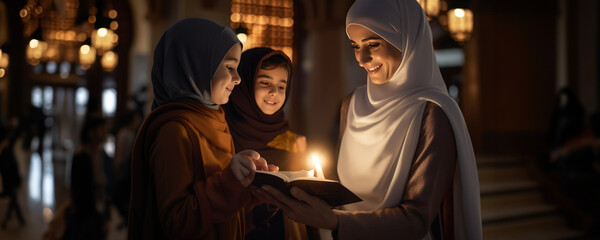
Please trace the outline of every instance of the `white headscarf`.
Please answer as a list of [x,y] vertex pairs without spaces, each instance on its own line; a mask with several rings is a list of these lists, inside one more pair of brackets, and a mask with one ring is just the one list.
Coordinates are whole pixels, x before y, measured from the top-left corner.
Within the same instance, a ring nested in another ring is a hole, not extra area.
[[453,184],[454,195],[455,235],[457,239],[482,239],[478,176],[473,149],[464,119],[458,105],[448,94],[435,59],[432,43],[431,31],[426,17],[420,5],[414,0],[357,0],[347,14],[346,26],[354,24],[364,27],[379,35],[403,53],[400,66],[388,82],[378,85],[367,79],[367,85],[357,88],[350,102],[347,123],[341,144],[338,167],[341,182],[365,201],[344,206],[345,210],[376,210],[400,206],[418,141],[423,113],[426,103],[430,101],[440,106],[451,123],[456,142],[458,167]]

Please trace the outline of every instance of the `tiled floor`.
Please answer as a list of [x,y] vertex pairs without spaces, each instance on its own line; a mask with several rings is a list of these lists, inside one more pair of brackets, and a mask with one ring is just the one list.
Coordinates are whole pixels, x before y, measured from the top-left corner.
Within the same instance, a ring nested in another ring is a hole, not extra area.
[[[53,150],[50,137],[48,137],[44,140],[42,157],[36,152],[31,153],[17,147],[15,151],[19,164],[19,170],[23,181],[18,192],[18,201],[26,222],[25,226],[21,226],[18,221],[14,212],[5,230],[0,228],[0,239],[41,239],[44,233],[47,229],[48,223],[52,218],[54,212],[68,199],[69,195],[66,179],[71,154],[69,150]],[[111,220],[109,223],[109,231],[107,239],[127,239],[127,229],[118,229],[118,225],[122,222],[114,207],[111,212]],[[0,221],[4,220],[8,206],[8,198],[0,198]],[[38,145],[34,139],[31,149],[36,149]],[[22,146],[18,142],[16,146]]]

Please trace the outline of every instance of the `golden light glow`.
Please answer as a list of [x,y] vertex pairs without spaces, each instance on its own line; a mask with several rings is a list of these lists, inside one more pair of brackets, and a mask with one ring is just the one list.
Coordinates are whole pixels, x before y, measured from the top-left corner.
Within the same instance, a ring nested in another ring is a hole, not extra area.
[[109,18],[114,19],[117,17],[117,11],[114,9],[110,9],[112,10],[109,10],[108,14]]
[[97,31],[98,36],[101,37],[105,37],[107,34],[107,29],[105,28],[99,28]]
[[87,37],[87,34],[85,32],[81,32],[77,34],[77,40],[81,42],[85,41]]
[[117,30],[119,26],[118,22],[116,21],[112,21],[110,24],[110,25],[111,30]]
[[113,49],[113,47],[117,45],[118,41],[118,35],[114,33],[111,29],[101,28],[97,30],[92,32],[91,41],[92,41],[92,45],[95,49],[96,47],[97,52],[99,55],[103,55],[106,51]]
[[325,178],[321,164],[321,160],[319,155],[315,154],[312,154],[311,156],[313,163],[315,171],[315,177],[318,178],[324,179]]
[[237,13],[233,13],[232,15],[231,13],[230,20],[233,22],[240,22],[241,20],[241,14]]
[[440,11],[440,0],[417,0],[420,5],[421,5],[429,20],[438,16]]
[[88,70],[95,61],[96,57],[96,50],[92,47],[86,44],[81,46],[79,52],[79,62],[83,70],[84,69]]
[[461,18],[465,16],[465,12],[464,10],[459,8],[460,9],[455,9],[454,11],[454,15],[459,18]]
[[241,43],[245,43],[247,39],[247,34],[243,33],[239,33],[238,32],[237,37],[240,41]]
[[293,30],[294,22],[293,18],[294,14],[294,4],[293,0],[236,0],[232,0],[230,20],[232,21],[230,26],[234,29],[241,27],[247,29],[247,33],[244,44],[244,49],[248,49],[256,47],[269,47],[275,49],[290,49],[284,52],[292,59]]
[[71,30],[67,31],[65,31],[65,40],[68,41],[74,41],[76,37],[76,35],[75,31]]
[[42,6],[38,6],[34,9],[34,13],[37,15],[39,15],[43,12],[43,8]]
[[1,68],[0,69],[0,78],[4,77],[5,75],[5,69]]
[[105,53],[101,60],[101,64],[104,70],[109,72],[113,70],[117,66],[118,62],[118,54],[117,54],[112,51],[109,51]]
[[26,50],[26,56],[28,63],[32,65],[36,65],[39,64],[46,51],[48,47],[48,45],[46,42],[40,41],[36,39],[31,39],[33,40],[30,40],[29,46]]
[[36,39],[32,39],[31,41],[30,39],[29,47],[32,48],[37,48],[39,44],[39,41]]
[[80,53],[83,54],[88,54],[90,51],[90,46],[88,45],[84,45],[80,47]]
[[19,11],[20,17],[21,17],[23,18],[27,16],[29,12],[28,11],[27,9],[21,9],[20,13]]
[[50,43],[47,48],[45,52],[44,50],[43,61],[50,60],[57,62],[59,60],[58,56],[59,52],[58,45],[55,43]]
[[451,9],[448,13],[448,30],[453,38],[460,43],[467,41],[470,37],[473,30],[473,14],[471,10],[467,9],[462,9],[458,8],[456,9]]

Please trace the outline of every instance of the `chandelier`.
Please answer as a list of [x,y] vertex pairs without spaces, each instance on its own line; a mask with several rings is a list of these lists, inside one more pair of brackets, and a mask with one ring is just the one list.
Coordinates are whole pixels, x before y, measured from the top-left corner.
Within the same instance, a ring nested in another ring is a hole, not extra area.
[[[86,70],[90,68],[96,60],[97,56],[102,58],[101,62],[105,71],[112,71],[117,65],[117,54],[111,51],[118,43],[118,34],[114,31],[118,30],[117,11],[113,8],[110,0],[66,0],[57,2],[52,0],[29,0],[21,10],[20,15],[24,25],[24,36],[30,40],[26,50],[26,57],[29,64],[34,66],[45,63],[47,65],[69,65],[68,69],[71,69],[70,65],[78,65],[81,69]],[[69,73],[61,73],[62,78],[68,77]],[[110,52],[109,56],[105,58],[105,55]]]
[[447,0],[416,0],[421,5],[429,20],[437,18],[439,22],[450,34],[453,39],[461,45],[470,39],[473,28],[474,20],[472,11],[465,7],[469,4],[462,0],[454,0],[454,6],[449,9]]

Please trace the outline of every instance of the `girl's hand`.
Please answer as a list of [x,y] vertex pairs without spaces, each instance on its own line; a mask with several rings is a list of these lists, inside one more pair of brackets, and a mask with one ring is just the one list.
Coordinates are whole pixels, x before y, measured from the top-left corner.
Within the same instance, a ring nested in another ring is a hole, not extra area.
[[262,159],[264,162],[264,166],[260,164],[261,160],[260,155],[256,152],[252,150],[244,150],[234,155],[231,161],[230,166],[236,179],[244,186],[246,187],[253,181],[255,172],[258,167],[265,167],[267,162]]
[[258,194],[264,194],[263,198],[269,203],[277,206],[282,209],[285,214],[292,219],[292,220],[319,228],[331,229],[332,230],[337,229],[338,222],[337,218],[330,206],[324,201],[317,197],[311,195],[296,187],[293,187],[290,191],[295,200],[291,198],[272,187],[265,185],[261,188],[265,191]]
[[253,150],[243,150],[235,155],[232,159],[230,165],[236,179],[246,187],[253,181],[256,170],[271,171],[278,171],[279,168],[276,166],[271,164],[267,164],[266,160],[261,157],[259,153]]

